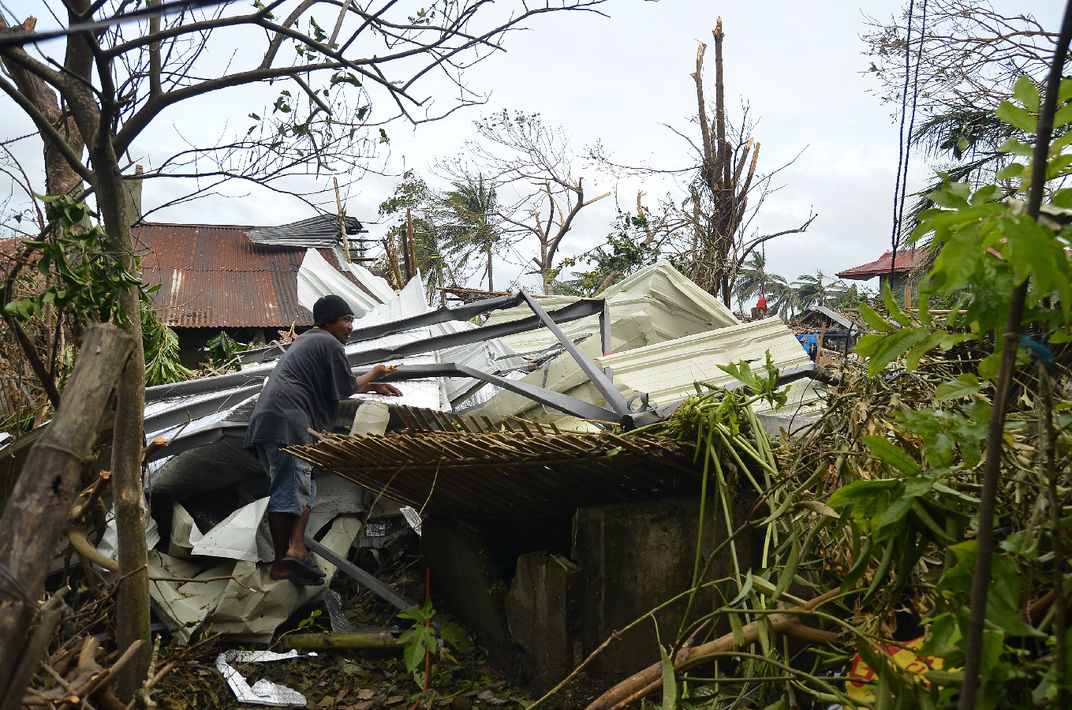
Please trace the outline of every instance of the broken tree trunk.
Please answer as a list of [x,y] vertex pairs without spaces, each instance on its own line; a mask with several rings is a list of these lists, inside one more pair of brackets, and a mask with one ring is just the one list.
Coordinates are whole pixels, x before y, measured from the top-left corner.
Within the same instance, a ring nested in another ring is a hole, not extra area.
[[67,523],[71,506],[79,492],[81,468],[92,459],[99,424],[133,345],[131,338],[112,325],[94,325],[87,331],[72,376],[55,417],[48,430],[31,450],[0,521],[0,593],[0,687],[6,687],[22,653],[28,629],[37,610],[36,601],[42,594],[49,561]]

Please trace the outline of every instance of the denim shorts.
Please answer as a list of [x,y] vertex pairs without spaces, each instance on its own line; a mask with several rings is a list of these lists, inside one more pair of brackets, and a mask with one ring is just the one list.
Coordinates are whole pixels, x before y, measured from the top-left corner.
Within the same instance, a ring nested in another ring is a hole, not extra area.
[[312,465],[283,452],[279,445],[271,443],[260,443],[256,445],[258,457],[270,480],[268,512],[280,512],[301,515],[305,507],[312,508],[316,498],[316,486],[312,476]]

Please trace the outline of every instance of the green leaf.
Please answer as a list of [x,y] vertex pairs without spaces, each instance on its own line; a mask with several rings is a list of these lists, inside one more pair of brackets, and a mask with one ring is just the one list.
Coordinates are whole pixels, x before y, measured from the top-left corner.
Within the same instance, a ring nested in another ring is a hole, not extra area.
[[1072,188],[1063,188],[1054,192],[1051,198],[1051,204],[1057,207],[1064,208],[1072,208]]
[[976,375],[969,373],[958,375],[955,379],[944,382],[936,388],[935,396],[938,401],[947,401],[960,399],[977,394],[982,390],[983,386],[979,379]]
[[1062,106],[1055,112],[1054,119],[1054,127],[1055,129],[1063,127],[1071,122],[1072,122],[1072,104],[1067,104]]
[[871,498],[889,491],[900,485],[899,481],[887,479],[871,479],[855,481],[834,491],[826,502],[829,506],[836,509],[842,508],[859,502],[864,499]]
[[1037,121],[1034,115],[1024,108],[1018,107],[1007,101],[1002,101],[997,110],[996,115],[1000,120],[1009,125],[1029,133],[1035,133],[1037,128]]
[[882,528],[891,526],[903,520],[911,509],[914,499],[903,497],[895,500],[884,510],[879,518],[877,527]]
[[1001,359],[1001,351],[990,354],[982,359],[979,363],[977,370],[980,377],[987,380],[992,380],[997,377],[999,371]]
[[921,329],[903,329],[888,335],[881,335],[865,336],[858,341],[857,349],[861,354],[868,357],[868,373],[874,375],[880,372],[888,365],[898,359],[901,355],[928,338],[928,331]]
[[459,651],[464,653],[468,651],[472,648],[472,644],[462,629],[457,623],[451,622],[446,622],[440,625],[439,633],[441,638],[448,644]]
[[660,645],[661,662],[662,672],[663,698],[662,706],[663,710],[675,710],[677,707],[677,686],[675,672],[673,664],[665,649]]
[[999,152],[1008,153],[1032,159],[1034,150],[1033,147],[1015,138],[1007,138],[998,148]]
[[861,317],[869,327],[881,333],[890,333],[895,331],[896,327],[888,321],[880,316],[877,312],[866,303],[859,304],[859,313]]
[[1023,106],[1028,111],[1035,113],[1039,112],[1040,101],[1040,97],[1038,88],[1032,79],[1026,75],[1021,75],[1014,85],[1013,91],[1013,95]]
[[426,650],[422,644],[418,643],[411,643],[404,646],[404,661],[407,671],[411,673],[419,667],[424,660],[426,654]]
[[1026,167],[1022,164],[1014,162],[1004,167],[996,173],[996,178],[1000,180],[1008,180],[1022,176],[1026,172]]
[[911,324],[910,320],[901,309],[893,295],[888,282],[883,284],[883,290],[882,294],[884,302],[891,318],[903,327],[907,327]]
[[922,467],[901,448],[884,437],[876,435],[867,435],[861,439],[872,454],[898,471],[911,476],[917,475],[922,471]]
[[1058,176],[1063,174],[1066,169],[1072,164],[1072,154],[1064,154],[1055,157],[1049,161],[1047,168],[1047,180],[1051,180]]

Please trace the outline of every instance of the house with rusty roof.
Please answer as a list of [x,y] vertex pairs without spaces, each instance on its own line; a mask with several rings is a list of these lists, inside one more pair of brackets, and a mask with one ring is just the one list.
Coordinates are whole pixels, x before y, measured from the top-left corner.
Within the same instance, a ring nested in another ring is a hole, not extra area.
[[867,280],[878,277],[880,284],[880,290],[888,283],[892,292],[899,293],[908,285],[911,272],[922,266],[926,263],[928,250],[924,248],[911,248],[897,251],[895,256],[893,251],[886,251],[878,259],[838,272],[837,277],[841,279],[858,280]]
[[[338,217],[324,215],[279,227],[262,227],[235,225],[141,223],[132,227],[141,262],[143,280],[150,286],[160,286],[154,295],[156,311],[161,321],[178,333],[182,360],[192,366],[204,359],[203,349],[207,341],[222,331],[241,342],[263,344],[279,338],[279,332],[294,328],[299,331],[312,325],[312,314],[298,302],[297,275],[308,249],[313,249],[361,289],[361,285],[343,265],[347,263]],[[362,231],[361,222],[349,217],[346,223],[346,240]],[[355,239],[355,250],[360,258],[360,241]]]

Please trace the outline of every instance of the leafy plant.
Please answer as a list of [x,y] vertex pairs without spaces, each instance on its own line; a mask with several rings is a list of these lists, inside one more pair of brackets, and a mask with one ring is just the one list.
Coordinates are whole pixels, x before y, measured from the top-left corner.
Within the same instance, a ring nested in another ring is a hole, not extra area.
[[44,306],[51,304],[61,312],[67,311],[82,319],[103,322],[114,321],[121,325],[130,315],[122,312],[116,295],[132,286],[141,287],[141,282],[126,268],[113,240],[100,226],[91,220],[91,212],[85,203],[74,201],[68,196],[39,196],[45,206],[47,219],[57,227],[50,239],[22,241],[31,253],[36,252],[37,270],[50,277],[45,289],[31,296],[4,304],[4,313],[23,321],[41,316]]
[[[421,605],[399,612],[398,617],[413,622],[411,626],[399,636],[399,641],[403,646],[403,658],[407,671],[415,674],[428,655],[435,656],[439,655],[452,660],[450,649],[466,653],[471,647],[471,643],[461,628],[457,624],[447,621],[433,625],[437,613],[430,599]],[[435,677],[435,669],[433,665],[433,675],[424,680],[430,683]],[[419,680],[418,685],[425,685]],[[440,674],[443,679],[448,677]]]
[[241,353],[249,349],[248,345],[239,342],[231,337],[224,331],[221,332],[206,342],[206,348],[213,368],[220,371],[226,371],[239,368]]
[[322,609],[313,609],[308,616],[300,620],[297,625],[297,629],[313,632],[326,630],[324,626],[319,622],[322,615]]

